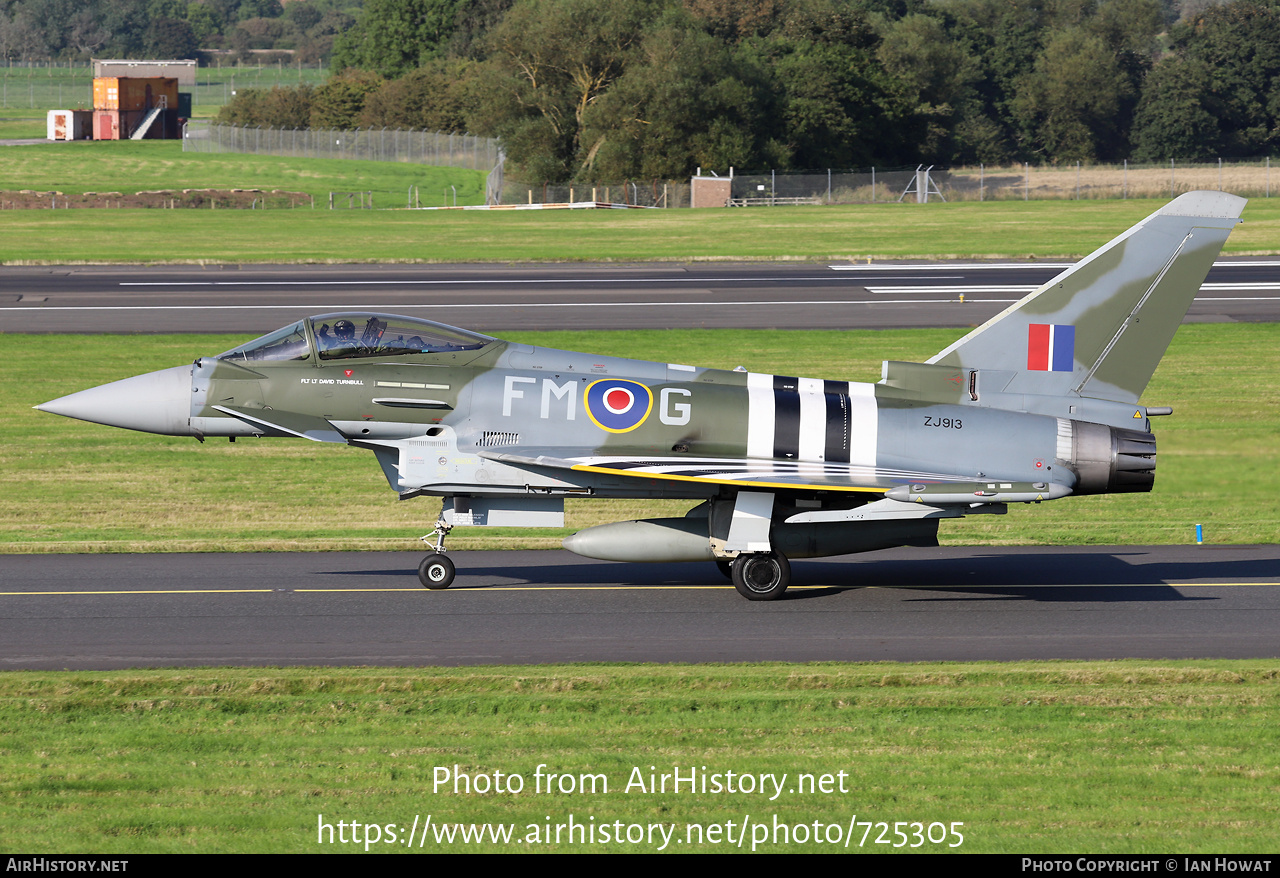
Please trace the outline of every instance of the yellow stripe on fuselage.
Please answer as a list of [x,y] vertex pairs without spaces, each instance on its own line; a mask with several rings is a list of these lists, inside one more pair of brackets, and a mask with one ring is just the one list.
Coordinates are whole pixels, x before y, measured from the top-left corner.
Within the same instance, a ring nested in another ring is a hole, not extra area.
[[859,492],[883,494],[889,489],[876,487],[844,486],[798,482],[777,482],[751,481],[656,473],[634,470],[613,469],[606,467],[579,464],[571,467],[572,470],[638,478],[661,479],[710,484],[729,485],[747,488],[769,487],[776,488]]

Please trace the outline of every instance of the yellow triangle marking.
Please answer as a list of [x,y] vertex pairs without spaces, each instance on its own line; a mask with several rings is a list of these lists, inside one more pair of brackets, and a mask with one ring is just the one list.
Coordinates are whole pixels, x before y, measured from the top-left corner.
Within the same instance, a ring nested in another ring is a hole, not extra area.
[[1133,416],[1134,419],[1140,419],[1142,418],[1142,414],[1140,410],[1135,410],[1135,414]]

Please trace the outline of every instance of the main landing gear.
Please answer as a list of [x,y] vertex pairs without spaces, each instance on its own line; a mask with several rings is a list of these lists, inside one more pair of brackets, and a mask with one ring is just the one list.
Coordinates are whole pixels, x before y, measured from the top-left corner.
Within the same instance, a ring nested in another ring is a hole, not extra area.
[[734,559],[730,567],[731,577],[737,591],[745,598],[752,601],[768,601],[780,598],[790,584],[791,572],[789,563],[784,555],[776,551],[765,553],[742,554]]
[[445,555],[444,538],[453,527],[440,518],[436,523],[435,529],[421,538],[432,550],[432,554],[427,555],[421,562],[418,568],[419,579],[427,589],[447,589],[455,579],[456,571],[454,563]]
[[[750,601],[767,601],[779,599],[786,592],[791,580],[790,563],[780,551],[743,553],[731,560],[718,558],[715,563],[722,574],[731,579],[738,593]],[[444,540],[453,527],[442,518],[436,522],[435,529],[421,538],[432,551],[419,563],[418,574],[422,585],[433,590],[448,589],[456,575],[455,565],[445,554]]]

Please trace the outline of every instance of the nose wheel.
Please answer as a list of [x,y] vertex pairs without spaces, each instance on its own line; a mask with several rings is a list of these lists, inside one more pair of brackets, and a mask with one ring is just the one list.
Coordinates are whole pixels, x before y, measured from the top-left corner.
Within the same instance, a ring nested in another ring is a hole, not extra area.
[[456,570],[454,563],[444,554],[434,553],[425,557],[420,564],[418,570],[419,579],[424,586],[429,589],[447,589],[455,578]]
[[435,529],[421,538],[433,551],[428,555],[419,563],[418,574],[421,584],[430,590],[447,589],[452,583],[456,574],[455,564],[445,555],[444,538],[453,527],[441,519],[436,522]]

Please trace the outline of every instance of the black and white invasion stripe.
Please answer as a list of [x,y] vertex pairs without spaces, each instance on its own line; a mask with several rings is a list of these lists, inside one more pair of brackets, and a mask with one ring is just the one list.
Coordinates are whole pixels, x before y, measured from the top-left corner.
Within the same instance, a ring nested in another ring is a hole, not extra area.
[[876,461],[878,420],[873,385],[867,384],[749,373],[747,386],[749,409],[747,457],[820,462],[839,462],[874,467]]

